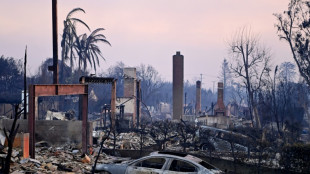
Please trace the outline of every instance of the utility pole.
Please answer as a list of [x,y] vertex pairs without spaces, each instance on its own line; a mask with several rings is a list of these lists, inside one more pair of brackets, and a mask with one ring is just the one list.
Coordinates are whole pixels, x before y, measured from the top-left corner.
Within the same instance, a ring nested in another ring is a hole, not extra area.
[[53,71],[53,84],[59,84],[58,71],[58,37],[57,13],[57,0],[52,0],[52,17],[53,39],[53,65],[48,67],[49,72],[50,71]]
[[183,113],[185,114],[185,113],[187,106],[186,104],[187,100],[186,102],[187,98],[187,92],[185,92],[185,104]]
[[23,95],[24,101],[24,112],[23,110],[24,114],[24,119],[27,119],[27,84],[26,73],[27,57],[27,47],[26,45],[24,60],[24,91]]
[[215,81],[211,81],[213,82],[213,93],[214,95],[214,91]]

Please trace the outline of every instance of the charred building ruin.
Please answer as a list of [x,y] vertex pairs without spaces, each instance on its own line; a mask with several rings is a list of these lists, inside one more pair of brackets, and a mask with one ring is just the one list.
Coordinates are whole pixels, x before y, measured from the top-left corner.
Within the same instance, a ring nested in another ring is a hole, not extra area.
[[[136,96],[137,87],[136,68],[128,67],[127,67],[123,69],[124,77],[124,98],[131,99],[130,104],[131,102],[130,112],[129,110],[127,114],[131,113],[130,114],[129,116],[132,118],[132,126],[135,127],[136,123],[136,116],[137,110],[136,106],[137,100],[135,96]],[[130,109],[128,107],[124,109],[126,110]]]

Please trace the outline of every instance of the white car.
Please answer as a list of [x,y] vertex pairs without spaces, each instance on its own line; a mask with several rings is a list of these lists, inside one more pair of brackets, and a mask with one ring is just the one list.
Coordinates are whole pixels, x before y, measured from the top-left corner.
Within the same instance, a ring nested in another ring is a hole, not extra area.
[[107,174],[186,174],[218,174],[223,172],[215,167],[204,161],[196,157],[189,155],[179,153],[167,152],[153,152],[148,156],[135,160],[126,164],[98,164],[95,169],[96,172]]

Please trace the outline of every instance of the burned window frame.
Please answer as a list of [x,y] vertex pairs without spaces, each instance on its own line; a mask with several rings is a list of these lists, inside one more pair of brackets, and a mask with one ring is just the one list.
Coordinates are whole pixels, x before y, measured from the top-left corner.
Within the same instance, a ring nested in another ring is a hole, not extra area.
[[[164,168],[166,163],[167,163],[168,159],[167,159],[164,157],[152,157],[148,158],[144,158],[131,164],[130,166],[135,167],[140,167],[152,169],[162,169]],[[147,160],[151,160],[152,159],[162,159],[164,160],[162,164],[161,168],[147,167],[139,165],[138,164],[142,163]]]
[[172,165],[173,162],[175,161],[179,161],[190,165],[194,167],[195,169],[196,170],[189,173],[198,173],[199,171],[199,166],[198,166],[193,163],[189,161],[184,160],[176,158],[171,158],[168,165],[167,164],[167,169],[168,171],[177,172],[184,173],[188,173],[188,171],[178,171],[172,170],[170,169]]

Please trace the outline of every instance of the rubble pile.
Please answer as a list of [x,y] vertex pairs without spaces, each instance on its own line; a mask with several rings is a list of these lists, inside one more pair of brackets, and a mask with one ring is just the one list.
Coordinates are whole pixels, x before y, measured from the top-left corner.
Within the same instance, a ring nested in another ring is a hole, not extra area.
[[[141,149],[140,148],[140,135],[134,132],[130,132],[128,133],[120,133],[116,138],[116,149],[137,150]],[[144,145],[142,146],[147,147],[148,147],[153,145],[156,144],[154,140],[149,136],[144,136]],[[110,138],[105,141],[104,144],[104,148],[113,149],[114,144],[113,143],[113,135],[110,135]],[[103,136],[102,134],[99,136]]]
[[66,112],[60,112],[52,111],[48,110],[45,116],[45,120],[61,120],[65,121],[74,120],[76,119],[76,115],[74,110],[69,110]]
[[[92,167],[94,163],[99,151],[99,147],[91,148],[89,149],[90,155],[82,154],[75,145],[67,145],[60,147],[48,147],[46,143],[41,143],[39,145],[43,147],[36,147],[36,159],[22,157],[22,152],[17,149],[13,149],[11,161],[11,173],[15,174],[24,173],[91,173]],[[101,152],[98,159],[98,163],[116,163],[125,162],[130,160],[129,158],[125,158],[110,156]],[[8,148],[4,148],[0,153],[0,160],[4,162]]]
[[183,151],[183,147],[180,145],[179,141],[173,142],[169,141],[167,142],[166,143],[166,148],[165,149],[167,150],[181,152]]

